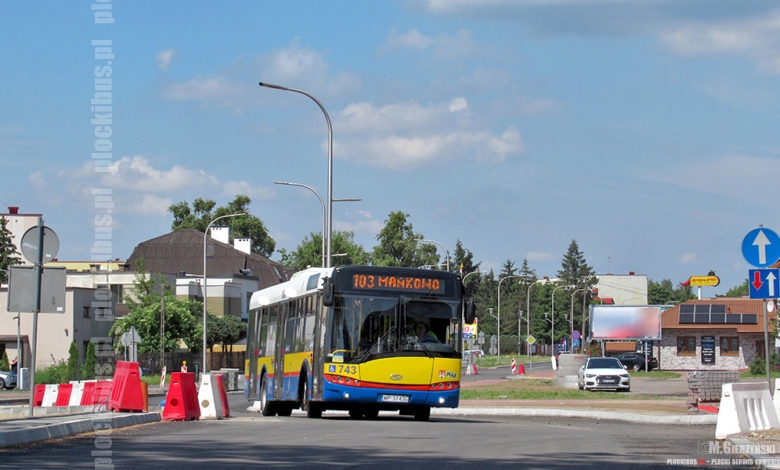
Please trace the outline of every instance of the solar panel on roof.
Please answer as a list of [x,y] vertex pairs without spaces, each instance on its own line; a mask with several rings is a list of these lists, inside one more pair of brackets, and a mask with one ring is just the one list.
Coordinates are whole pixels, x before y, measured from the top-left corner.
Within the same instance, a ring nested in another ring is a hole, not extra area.
[[741,314],[742,319],[741,323],[744,324],[757,324],[757,314],[750,314],[745,313]]
[[693,323],[693,314],[691,313],[682,313],[682,311],[679,315],[679,323],[682,324],[689,324]]
[[694,313],[694,311],[695,305],[691,304],[682,304],[684,305],[680,305],[680,311],[679,309],[680,314],[690,314]]
[[727,310],[725,304],[712,304],[711,307],[710,312],[713,313],[721,313],[725,314]]

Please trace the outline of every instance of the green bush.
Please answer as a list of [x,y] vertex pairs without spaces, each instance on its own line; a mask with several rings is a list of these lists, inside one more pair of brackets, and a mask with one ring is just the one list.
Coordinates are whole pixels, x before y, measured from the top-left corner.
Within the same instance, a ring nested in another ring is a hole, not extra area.
[[35,384],[52,384],[67,383],[69,374],[67,362],[60,360],[57,364],[41,369],[36,369],[35,374]]
[[0,358],[0,370],[5,371],[10,371],[10,366],[8,358],[6,351],[2,351],[4,352]]
[[[766,371],[765,360],[758,356],[756,356],[753,361],[749,365],[751,374],[756,375],[765,375]],[[774,352],[770,354],[770,365],[772,369],[776,369],[780,364],[780,354],[774,353]]]

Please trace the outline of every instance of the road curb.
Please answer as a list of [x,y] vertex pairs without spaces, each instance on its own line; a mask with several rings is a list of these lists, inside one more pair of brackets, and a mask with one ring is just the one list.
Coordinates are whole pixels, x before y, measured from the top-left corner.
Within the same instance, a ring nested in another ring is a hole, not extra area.
[[157,412],[143,413],[118,413],[105,412],[88,416],[75,417],[71,420],[59,422],[45,422],[31,423],[27,426],[14,429],[5,429],[0,435],[0,448],[27,444],[77,435],[90,432],[109,433],[112,429],[159,421],[161,420],[161,413]]
[[512,416],[535,417],[553,417],[586,418],[601,420],[612,420],[643,424],[667,424],[690,425],[712,425],[717,423],[717,415],[683,415],[642,413],[620,412],[597,410],[588,410],[537,408],[476,407],[452,408],[435,408],[431,410],[431,415],[472,416]]

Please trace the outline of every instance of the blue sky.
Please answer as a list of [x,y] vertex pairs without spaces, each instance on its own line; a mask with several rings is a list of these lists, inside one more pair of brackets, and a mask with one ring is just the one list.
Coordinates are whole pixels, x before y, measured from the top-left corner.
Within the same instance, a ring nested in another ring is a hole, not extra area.
[[[325,105],[334,127],[333,198],[360,197],[363,201],[334,203],[333,230],[354,230],[356,241],[370,251],[390,211],[404,211],[417,231],[453,251],[459,239],[485,270],[526,259],[539,276],[554,276],[573,238],[596,273],[635,273],[678,282],[715,270],[722,284],[704,288],[705,297],[722,293],[745,280],[749,267],[740,250],[744,236],[758,225],[780,230],[774,185],[780,170],[780,6],[774,1],[595,0],[422,0],[418,1],[248,2],[94,2],[110,11],[113,23],[95,24],[91,2],[7,2],[0,17],[0,171],[0,207],[16,205],[25,213],[39,213],[60,238],[59,260],[90,260],[96,237],[94,224],[107,210],[96,206],[92,189],[111,189],[110,257],[127,258],[138,243],[170,231],[169,205],[202,197],[223,205],[242,193],[252,198],[251,212],[262,220],[279,247],[292,251],[307,234],[322,230],[322,212],[316,196],[305,189],[273,185],[275,180],[303,183],[327,195],[327,127],[321,110],[303,95],[258,87],[259,80],[305,90]],[[103,173],[95,170],[96,127],[90,103],[96,92],[96,67],[111,66],[111,151]],[[111,41],[112,60],[95,57],[94,41]]]

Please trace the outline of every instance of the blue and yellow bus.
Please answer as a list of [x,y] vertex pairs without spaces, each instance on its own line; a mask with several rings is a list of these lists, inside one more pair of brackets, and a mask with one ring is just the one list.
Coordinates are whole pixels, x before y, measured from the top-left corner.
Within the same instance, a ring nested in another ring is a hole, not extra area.
[[431,407],[457,407],[459,403],[463,323],[473,323],[474,303],[465,299],[460,276],[445,271],[371,266],[340,266],[332,268],[310,268],[297,273],[288,281],[253,293],[250,304],[245,371],[245,394],[265,416],[288,416],[299,407],[311,418],[320,418],[324,410],[346,410],[352,418],[375,418],[381,410],[398,411],[419,420],[429,420]]

